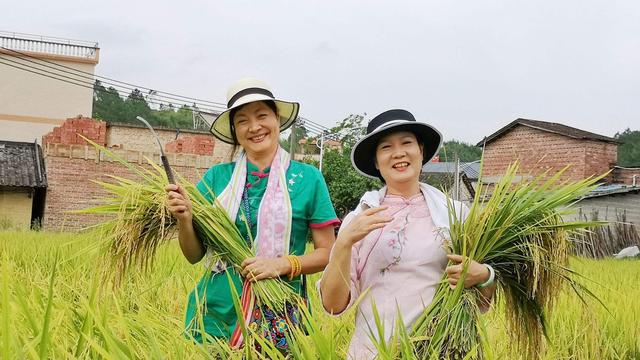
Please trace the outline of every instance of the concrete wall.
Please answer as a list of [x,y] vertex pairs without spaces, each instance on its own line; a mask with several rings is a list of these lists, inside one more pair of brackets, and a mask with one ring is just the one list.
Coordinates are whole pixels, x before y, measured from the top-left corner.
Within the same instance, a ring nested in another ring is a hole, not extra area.
[[[52,130],[54,126],[60,125],[67,118],[79,115],[91,116],[92,112],[93,92],[91,86],[92,80],[83,79],[29,62],[6,53],[0,53],[0,58],[9,64],[21,67],[37,67],[53,72],[74,78],[78,81],[87,82],[87,87],[75,85],[4,65],[0,65],[0,117],[0,136],[3,140],[20,141],[33,141],[37,138],[39,142],[42,136]],[[56,60],[50,57],[46,57],[46,61],[66,66],[93,74],[96,63],[77,62]],[[42,63],[38,60],[28,59],[33,61]],[[49,66],[56,66],[45,62]]]
[[598,212],[598,220],[614,221],[618,221],[620,216],[624,211],[626,214],[626,222],[632,223],[640,228],[640,191],[635,192],[590,198],[582,200],[575,205],[575,208],[582,211],[590,220],[591,213]]
[[32,201],[31,190],[10,190],[4,189],[0,191],[0,220],[8,220],[10,224],[21,229],[29,229],[31,224]]

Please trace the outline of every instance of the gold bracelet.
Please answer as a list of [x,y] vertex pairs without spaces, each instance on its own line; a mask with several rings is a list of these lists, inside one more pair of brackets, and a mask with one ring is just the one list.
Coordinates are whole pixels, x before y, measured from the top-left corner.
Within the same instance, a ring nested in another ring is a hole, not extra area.
[[290,263],[291,267],[291,270],[289,276],[289,280],[291,280],[295,277],[301,274],[302,268],[301,263],[298,257],[294,255],[288,255],[287,258]]
[[290,281],[293,277],[296,270],[296,266],[295,257],[296,256],[288,255],[286,257],[290,264],[291,268],[289,275],[289,279]]
[[300,260],[298,256],[294,256],[297,266],[296,272],[295,275],[296,276],[300,275],[302,271],[302,266]]

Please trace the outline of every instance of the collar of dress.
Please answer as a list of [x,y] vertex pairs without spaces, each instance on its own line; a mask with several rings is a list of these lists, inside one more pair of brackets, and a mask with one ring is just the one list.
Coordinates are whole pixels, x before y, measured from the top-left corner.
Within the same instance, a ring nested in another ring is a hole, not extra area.
[[[420,188],[435,226],[439,229],[441,234],[448,238],[449,232],[449,210],[448,201],[452,204],[458,214],[458,218],[465,219],[468,213],[468,208],[461,202],[449,199],[444,193],[434,187],[424,183],[420,183]],[[359,204],[354,211],[354,215],[357,215],[368,208],[381,206],[379,205],[386,195],[387,187],[385,186],[379,190],[366,192],[360,200]]]

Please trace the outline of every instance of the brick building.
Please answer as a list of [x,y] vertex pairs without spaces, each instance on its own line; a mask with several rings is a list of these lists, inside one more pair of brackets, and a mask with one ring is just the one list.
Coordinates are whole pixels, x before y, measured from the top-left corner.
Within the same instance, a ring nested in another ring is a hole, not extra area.
[[[128,170],[108,157],[105,153],[96,151],[94,147],[86,144],[79,134],[107,148],[112,152],[132,163],[149,168],[146,158],[153,159],[155,163],[160,163],[158,145],[149,130],[142,126],[110,124],[92,119],[79,117],[66,120],[62,125],[43,137],[43,148],[48,184],[44,214],[43,227],[48,230],[77,230],[96,223],[102,219],[96,215],[76,214],[71,211],[89,207],[97,204],[97,199],[107,194],[91,180],[109,181],[107,174],[129,178],[133,177]],[[192,182],[196,182],[207,169],[214,164],[228,160],[231,146],[218,144],[209,132],[156,128],[156,132],[165,146],[165,151],[172,168]]]
[[554,173],[570,165],[563,178],[569,180],[579,180],[590,176],[603,174],[616,166],[618,141],[612,138],[560,124],[519,118],[479,142],[477,146],[484,147],[484,158],[483,181],[492,182],[498,179],[505,171],[508,166],[516,160],[520,162],[520,174],[525,178],[534,177],[546,171]]
[[563,175],[564,180],[575,181],[611,171],[601,186],[574,204],[575,214],[565,216],[572,220],[602,220],[611,222],[608,226],[600,227],[586,234],[575,242],[574,252],[579,255],[599,258],[609,256],[627,246],[640,245],[640,235],[638,229],[640,222],[640,168],[624,168],[616,166],[619,141],[615,139],[560,124],[526,119],[517,119],[479,142],[477,146],[484,147],[484,158],[482,180],[486,183],[492,183],[499,179],[509,165],[516,160],[520,162],[520,174],[523,179],[529,179],[548,171],[551,175],[569,165],[568,169]]

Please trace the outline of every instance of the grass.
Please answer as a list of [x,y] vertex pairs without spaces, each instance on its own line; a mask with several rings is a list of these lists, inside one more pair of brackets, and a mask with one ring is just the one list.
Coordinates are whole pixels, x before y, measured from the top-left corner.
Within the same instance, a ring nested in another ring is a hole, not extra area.
[[[241,359],[242,353],[227,354],[228,349],[220,345],[207,347],[193,344],[182,336],[184,310],[187,296],[202,274],[202,266],[188,264],[175,241],[159,248],[154,267],[148,274],[129,273],[118,291],[102,289],[97,264],[100,256],[94,235],[35,232],[0,232],[0,359],[83,358],[173,358],[206,359],[219,352],[229,359]],[[585,306],[574,296],[563,294],[557,300],[554,313],[548,320],[549,342],[542,359],[640,359],[640,261],[588,260],[572,258],[571,266],[596,283],[587,282],[591,289],[607,306],[609,313],[595,302]],[[310,288],[312,311],[309,336],[299,338],[294,353],[297,358],[344,359],[353,325],[352,313],[340,318],[332,318],[323,314],[315,291]],[[489,350],[486,357],[498,359],[522,359],[521,355],[512,346],[511,336],[505,329],[506,320],[495,312],[482,317],[488,332]],[[310,286],[316,282],[317,275],[310,280]]]

